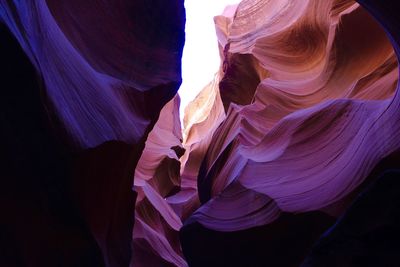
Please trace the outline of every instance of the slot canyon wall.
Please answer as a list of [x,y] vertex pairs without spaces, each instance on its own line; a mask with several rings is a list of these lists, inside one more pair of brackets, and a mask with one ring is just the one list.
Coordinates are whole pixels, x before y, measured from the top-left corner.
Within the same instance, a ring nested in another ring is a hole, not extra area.
[[396,1],[360,0],[356,2],[348,0],[243,0],[237,5],[229,6],[214,20],[221,60],[220,68],[211,81],[188,106],[181,126],[179,111],[180,100],[177,91],[181,83],[181,61],[185,32],[184,0],[106,0],[69,1],[39,0],[0,0],[1,68],[1,160],[2,164],[0,266],[320,266],[391,266],[400,264],[398,239],[399,229],[400,122],[398,80],[398,65],[400,30]]

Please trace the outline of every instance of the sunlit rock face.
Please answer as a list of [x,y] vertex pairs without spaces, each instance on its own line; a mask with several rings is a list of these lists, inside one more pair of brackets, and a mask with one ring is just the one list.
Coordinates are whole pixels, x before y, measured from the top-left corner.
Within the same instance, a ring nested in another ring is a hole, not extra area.
[[[153,254],[177,266],[182,266],[182,253],[175,241],[180,220],[184,223],[179,235],[184,253],[191,266],[204,266],[228,262],[234,264],[256,263],[261,253],[275,267],[284,254],[288,259],[280,260],[281,266],[298,266],[312,244],[348,206],[377,163],[400,148],[396,93],[398,74],[396,54],[384,30],[364,8],[352,1],[244,1],[238,5],[228,7],[223,14],[215,18],[222,65],[214,78],[186,109],[182,137],[173,128],[168,135],[163,125],[178,113],[176,106],[172,112],[172,102],[164,108],[169,115],[164,117],[162,113],[146,144],[146,150],[153,151],[143,155],[136,169],[135,182],[148,200],[152,215],[140,221],[150,228],[140,227],[141,235],[153,249]],[[176,166],[179,156],[170,148],[180,146],[178,139],[183,139],[184,154],[180,159],[180,190],[173,195],[164,194],[151,180],[160,180],[158,168],[164,166],[164,183],[176,184]],[[279,232],[283,242],[270,252],[257,252],[250,242],[280,242],[273,236]],[[241,249],[233,249],[224,239],[234,240]],[[240,245],[241,241],[254,248],[252,252]],[[169,167],[164,163],[165,159],[174,161],[175,165]],[[240,261],[223,261],[227,256]],[[298,236],[296,231],[302,231],[307,238]],[[147,182],[139,186],[138,177]],[[211,251],[223,247],[221,254]],[[137,221],[143,217],[136,210]],[[144,193],[143,187],[152,187]],[[147,236],[143,237],[143,231],[147,231]]]
[[[227,34],[220,38],[220,45],[224,47],[223,73],[219,88],[226,113],[226,118],[216,131],[211,141],[199,172],[198,183],[199,196],[204,205],[192,215],[191,220],[195,220],[209,228],[221,231],[235,231],[269,223],[276,219],[281,211],[296,213],[324,209],[342,199],[360,184],[378,161],[398,148],[396,121],[392,119],[393,96],[397,82],[397,63],[393,49],[385,33],[369,14],[356,3],[345,1],[338,3],[331,1],[257,1],[241,1],[231,22],[227,25],[225,17],[216,18],[217,22],[225,20],[225,28],[217,32]],[[245,200],[236,204],[228,198],[258,199],[250,207],[241,205]],[[225,213],[212,213],[225,208]],[[377,139],[383,132],[385,137]]]
[[[182,1],[119,0],[115,1],[12,1],[0,0],[1,37],[6,45],[2,50],[4,80],[11,85],[1,95],[3,113],[1,137],[4,184],[0,203],[4,218],[0,224],[7,233],[0,241],[0,265],[11,266],[297,266],[334,266],[331,254],[325,254],[326,248],[336,255],[347,253],[340,265],[346,265],[361,250],[335,246],[337,240],[348,240],[344,229],[357,229],[360,247],[369,236],[371,227],[376,241],[391,236],[385,231],[376,231],[374,225],[395,227],[398,220],[396,216],[397,190],[391,186],[398,172],[385,173],[383,182],[373,183],[382,171],[399,166],[400,126],[397,59],[393,46],[399,51],[400,22],[396,14],[395,1],[359,0],[367,9],[350,0],[243,0],[240,4],[228,7],[214,20],[221,60],[220,68],[210,82],[186,108],[182,126],[179,117],[180,98],[176,93],[181,81],[180,64],[184,39],[185,16]],[[382,218],[368,225],[366,210],[372,202],[378,203],[372,210]],[[357,199],[358,194],[372,184],[372,188]],[[390,34],[393,45],[389,40],[384,29]],[[370,14],[378,18],[383,27]]]

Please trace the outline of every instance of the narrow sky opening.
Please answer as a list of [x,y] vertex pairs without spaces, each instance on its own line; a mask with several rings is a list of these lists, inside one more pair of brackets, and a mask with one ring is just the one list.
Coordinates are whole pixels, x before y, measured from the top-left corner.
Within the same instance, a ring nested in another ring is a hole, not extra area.
[[226,6],[239,3],[241,0],[185,0],[186,18],[186,38],[182,60],[182,77],[183,81],[179,90],[179,94],[181,98],[180,113],[181,120],[183,120],[184,110],[188,103],[193,100],[200,91],[213,79],[214,75],[218,70],[220,62],[218,47],[218,43],[216,35],[213,17],[221,14]]

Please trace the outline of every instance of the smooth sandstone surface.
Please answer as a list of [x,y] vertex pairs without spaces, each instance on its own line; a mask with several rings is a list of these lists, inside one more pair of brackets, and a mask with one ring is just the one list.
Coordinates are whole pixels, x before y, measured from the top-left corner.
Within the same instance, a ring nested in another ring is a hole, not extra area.
[[[221,63],[218,72],[186,108],[182,126],[179,115],[180,98],[177,91],[181,81],[180,63],[184,41],[185,15],[183,1],[99,1],[0,1],[0,16],[2,43],[2,79],[6,84],[1,96],[2,104],[1,157],[3,164],[1,203],[5,218],[0,225],[8,233],[1,237],[0,261],[8,266],[265,266],[328,266],[333,263],[324,248],[340,254],[344,248],[348,261],[339,263],[359,266],[350,260],[359,251],[336,245],[348,237],[346,229],[368,228],[366,208],[379,215],[378,225],[392,227],[397,220],[395,190],[397,170],[378,176],[383,170],[399,168],[400,124],[398,81],[398,61],[400,27],[395,1],[361,0],[357,3],[349,0],[243,0],[238,5],[228,6],[222,14],[214,18]],[[390,255],[386,262],[394,261],[395,252],[384,255],[382,242],[373,247],[365,238],[371,236],[376,240],[389,236],[386,230],[360,232],[357,244],[365,244],[373,262],[379,264],[379,256]],[[386,214],[380,214],[381,206],[369,204],[381,200],[385,202]],[[383,197],[385,188],[391,188],[387,197]],[[372,188],[357,197],[368,185]]]

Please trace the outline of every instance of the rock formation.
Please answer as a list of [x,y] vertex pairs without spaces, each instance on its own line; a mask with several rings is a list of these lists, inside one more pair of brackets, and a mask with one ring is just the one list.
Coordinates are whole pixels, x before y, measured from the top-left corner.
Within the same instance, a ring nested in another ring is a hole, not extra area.
[[0,19],[2,32],[2,78],[5,82],[0,98],[4,101],[2,112],[2,157],[6,159],[2,205],[6,206],[4,228],[8,233],[2,240],[0,260],[6,266],[33,266],[126,266],[130,264],[136,192],[132,191],[134,170],[142,152],[147,135],[157,120],[162,107],[175,96],[181,82],[181,58],[184,41],[184,29],[185,17],[183,1],[100,1],[15,1],[1,0],[0,5]]
[[[382,253],[385,245],[365,239],[379,240],[389,236],[397,221],[395,178],[399,171],[389,172],[378,178],[385,169],[399,168],[400,128],[397,55],[400,31],[400,22],[395,13],[395,1],[361,0],[357,3],[350,0],[243,0],[214,18],[221,60],[220,68],[211,81],[188,106],[181,126],[179,115],[180,62],[184,38],[184,1],[65,1],[0,1],[1,33],[6,45],[1,51],[5,59],[2,73],[10,85],[2,94],[4,112],[2,138],[5,188],[1,195],[5,219],[2,223],[7,232],[2,239],[0,260],[8,266],[298,266],[366,266],[361,253],[371,254],[371,262],[395,262],[396,246],[388,254]],[[352,238],[347,232],[357,232],[354,251],[343,244]],[[367,207],[381,218],[368,224]],[[331,257],[346,250],[346,258],[333,262]],[[22,69],[6,67],[14,62]],[[370,204],[381,199],[385,205]]]
[[[399,148],[394,96],[398,78],[397,61],[391,44],[381,26],[357,3],[350,1],[242,1],[239,5],[227,8],[223,14],[215,19],[221,54],[221,68],[213,80],[186,109],[183,145],[186,151],[181,160],[181,191],[175,195],[165,197],[166,208],[159,204],[158,216],[163,217],[154,225],[167,224],[171,231],[177,227],[167,220],[175,214],[185,223],[181,235],[184,250],[190,251],[190,246],[202,248],[188,237],[199,238],[194,232],[204,229],[221,232],[234,232],[272,224],[281,217],[283,226],[297,219],[283,214],[323,212],[303,219],[295,225],[278,230],[289,231],[291,227],[301,228],[303,224],[320,222],[323,231],[348,207],[357,190],[378,162]],[[201,264],[199,255],[190,265],[208,266],[212,261]],[[162,133],[165,142],[158,148],[176,146],[176,143],[168,143],[166,135]],[[154,249],[160,257],[169,260],[159,251],[164,249],[158,245]],[[164,171],[165,180],[173,180],[168,171]],[[187,206],[192,207],[192,214],[187,218]],[[169,247],[170,254],[176,256],[176,249]],[[177,160],[176,156],[163,153],[166,157]],[[192,258],[196,254],[192,251],[185,255]],[[184,207],[177,208],[177,198]],[[198,200],[194,197],[197,182]],[[153,128],[154,133],[161,133],[159,129]],[[161,114],[159,122],[165,120]],[[139,163],[137,170],[143,170]],[[305,245],[313,241],[307,240]]]

